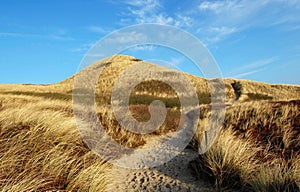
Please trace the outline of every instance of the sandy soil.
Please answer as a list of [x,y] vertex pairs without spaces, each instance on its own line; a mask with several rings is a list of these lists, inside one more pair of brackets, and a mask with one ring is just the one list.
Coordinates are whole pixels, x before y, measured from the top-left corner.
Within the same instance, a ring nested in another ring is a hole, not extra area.
[[162,191],[166,192],[170,191],[189,191],[193,192],[206,191],[210,191],[212,188],[207,182],[198,180],[193,174],[191,170],[187,167],[189,162],[197,157],[197,153],[190,149],[185,149],[182,153],[170,161],[158,167],[153,168],[149,169],[139,169],[137,170],[118,167],[114,167],[111,173],[113,177],[113,183],[112,188],[108,191],[128,191],[132,192],[147,191]]
[[[209,183],[204,181],[196,178],[192,171],[188,166],[189,162],[197,158],[198,154],[195,150],[187,148],[181,152],[174,158],[168,162],[153,168],[141,169],[131,169],[114,166],[113,167],[110,173],[112,181],[109,192],[123,191],[134,192],[146,191],[150,192],[157,191],[161,191],[165,192],[172,191],[188,191],[192,192],[207,191],[212,191],[212,186],[208,184]],[[161,137],[160,139],[155,139],[147,143],[143,148],[158,146],[159,143],[163,141]],[[154,154],[152,158],[156,158]]]

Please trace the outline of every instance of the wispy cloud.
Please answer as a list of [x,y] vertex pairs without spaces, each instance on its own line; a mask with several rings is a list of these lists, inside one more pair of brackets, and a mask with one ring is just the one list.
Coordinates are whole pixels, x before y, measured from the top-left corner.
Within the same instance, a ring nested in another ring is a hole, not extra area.
[[124,25],[148,23],[154,23],[166,25],[171,25],[182,28],[197,35],[206,46],[215,45],[220,42],[231,37],[235,34],[239,33],[251,28],[261,27],[265,27],[265,28],[284,25],[287,30],[296,30],[300,24],[300,1],[296,0],[219,0],[212,1],[208,0],[190,2],[188,7],[175,7],[169,8],[167,1],[157,0],[130,0],[122,2],[122,6],[126,6],[126,11],[122,12],[122,18],[120,22]]
[[238,78],[248,76],[248,75],[260,72],[266,69],[267,69],[267,65],[269,65],[272,63],[273,63],[278,60],[278,57],[270,57],[272,58],[261,59],[263,60],[256,61],[247,65],[242,66],[230,72],[225,76],[230,77]]
[[204,38],[208,45],[217,43],[236,33],[248,28],[254,25],[254,21],[255,22],[260,20],[254,18],[259,17],[261,11],[266,4],[268,0],[259,0],[247,1],[243,0],[239,1],[235,0],[226,0],[224,1],[205,1],[199,4],[198,8],[199,12],[195,14],[195,17],[199,15],[205,17],[205,18],[202,24],[199,28],[198,31]]
[[129,22],[133,22],[138,24],[147,23],[153,23],[165,25],[171,25],[179,27],[187,27],[191,26],[194,21],[194,19],[193,18],[180,13],[175,13],[171,15],[165,11],[163,6],[160,1],[156,0],[136,0],[134,1],[126,1],[125,4],[129,7],[127,8],[128,12],[124,15],[128,17],[128,18],[122,20],[127,23]]
[[[300,1],[296,0],[254,0],[250,1],[246,0],[219,0],[215,1],[204,1],[199,4],[198,7],[199,12],[194,12],[195,17],[199,16],[203,16],[205,18],[202,24],[199,28],[198,32],[202,32],[202,34],[208,34],[207,40],[211,43],[215,43],[233,34],[250,28],[257,27],[270,27],[278,25],[287,25],[285,26],[293,30],[295,24],[300,22]],[[224,29],[230,29],[227,34],[220,30],[211,31],[211,28]]]
[[137,45],[129,49],[132,51],[154,51],[156,47],[155,45],[150,45],[152,44],[146,45],[148,44],[144,45]]
[[113,43],[117,43],[122,44],[133,42],[142,41],[146,41],[148,37],[142,33],[134,31],[126,32],[121,32],[117,31],[113,37],[114,38],[109,38],[105,39],[105,41]]
[[0,32],[0,37],[27,37],[29,36],[21,33],[16,33],[4,32]]
[[204,1],[191,9],[193,10],[177,10],[171,13],[165,9],[167,9],[161,1],[157,0],[138,0],[134,1],[132,0],[125,3],[128,7],[128,12],[124,15],[128,17],[122,20],[127,23],[156,23],[166,25],[171,25],[184,28],[191,32],[197,32],[203,40],[205,44],[213,44],[223,40],[229,36],[246,28],[257,19],[253,19],[257,16],[269,1],[270,0],[260,0],[248,1],[244,0],[238,1],[239,0],[211,1]]
[[23,38],[42,38],[54,40],[63,41],[69,41],[74,40],[74,38],[66,36],[57,35],[53,34],[34,34],[18,33],[4,32],[0,32],[0,37],[6,37]]
[[103,34],[106,34],[112,32],[112,31],[113,30],[109,29],[103,27],[97,26],[91,26],[87,27],[88,30],[92,32]]
[[76,40],[74,38],[66,36],[54,35],[45,35],[44,38],[47,38],[60,41],[69,41]]
[[205,1],[201,3],[200,2],[199,9],[201,11],[206,11],[206,12],[210,11],[211,13],[211,19],[214,20],[214,24],[231,25],[241,24],[245,21],[248,20],[248,22],[252,18],[258,16],[259,12],[268,4],[269,0],[255,0],[251,1],[243,0],[237,1],[239,0],[226,0],[224,1]]
[[218,42],[222,40],[228,36],[238,31],[238,29],[234,27],[227,27],[224,26],[220,27],[214,27],[208,28],[208,34],[210,34],[206,39],[206,43],[211,44],[217,43]]
[[94,43],[85,43],[81,45],[79,45],[81,46],[73,49],[71,49],[68,51],[75,52],[87,52],[90,48],[94,46]]
[[247,65],[245,65],[241,67],[236,69],[238,71],[242,71],[255,68],[262,67],[266,65],[270,64],[278,60],[278,57],[270,57],[272,58],[261,59],[263,60],[256,61]]
[[129,0],[125,2],[128,3],[126,4],[133,6],[141,7],[144,9],[142,10],[147,10],[147,11],[151,10],[156,9],[156,8],[161,6],[160,2],[157,0]]
[[252,74],[254,74],[265,70],[268,68],[264,68],[260,69],[254,70],[251,71],[242,73],[232,76],[232,78],[240,78],[248,76]]
[[206,10],[213,11],[217,13],[220,13],[224,8],[226,9],[230,8],[231,9],[236,7],[236,5],[237,1],[231,1],[225,0],[227,1],[205,1],[199,4],[201,5],[198,6],[200,10]]
[[183,65],[184,59],[183,58],[177,57],[172,57],[170,61],[171,64],[177,66],[177,67],[181,65],[182,63]]

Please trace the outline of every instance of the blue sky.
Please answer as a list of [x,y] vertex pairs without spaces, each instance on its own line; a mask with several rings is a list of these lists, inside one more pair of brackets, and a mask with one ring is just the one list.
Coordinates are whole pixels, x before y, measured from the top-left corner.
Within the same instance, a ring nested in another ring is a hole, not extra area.
[[[0,83],[38,83],[42,84],[53,83],[61,81],[77,72],[80,63],[84,55],[97,41],[114,31],[129,25],[145,23],[156,23],[174,26],[187,31],[200,39],[213,55],[219,66],[223,77],[232,77],[240,79],[247,79],[272,83],[300,84],[299,72],[300,60],[300,0],[226,0],[219,1],[175,0],[138,0],[120,1],[98,0],[46,0],[42,1],[36,0],[0,0]],[[163,59],[176,65],[180,70],[193,73],[193,69],[188,67],[182,57],[171,54],[167,57],[160,58],[158,52],[162,49],[144,49],[140,51],[129,51],[133,56],[145,59]]]

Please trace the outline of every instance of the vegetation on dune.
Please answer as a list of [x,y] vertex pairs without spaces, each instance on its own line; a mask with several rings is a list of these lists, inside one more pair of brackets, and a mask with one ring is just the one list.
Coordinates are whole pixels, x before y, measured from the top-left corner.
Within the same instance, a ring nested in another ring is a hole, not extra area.
[[[77,128],[73,117],[72,100],[73,77],[60,83],[52,85],[0,85],[0,191],[53,191],[57,190],[78,191],[104,191],[110,187],[110,179],[108,175],[112,165],[93,154],[83,141]],[[198,159],[191,162],[190,166],[199,178],[208,179],[217,190],[232,189],[247,191],[299,191],[300,181],[300,116],[299,112],[300,104],[300,86],[284,85],[272,85],[242,80],[225,79],[226,102],[235,100],[232,105],[226,108],[225,120],[220,134],[217,140],[207,153],[201,154]],[[150,134],[136,134],[123,129],[116,120],[110,102],[113,83],[125,69],[140,60],[130,57],[118,56],[108,61],[101,61],[105,66],[96,89],[96,109],[99,119],[108,135],[124,146],[135,148],[140,147],[146,143],[149,138],[158,136],[175,131],[180,124],[180,103],[177,93],[169,86],[159,81],[148,81],[137,85],[131,93],[130,100],[130,111],[134,118],[141,122],[149,121],[150,117],[148,105],[155,100],[162,100],[167,107],[167,115],[164,123],[159,129]],[[191,145],[197,148],[211,117],[209,104],[211,100],[207,80],[186,74],[196,89],[201,104],[198,128]],[[160,68],[168,76],[173,77],[174,71]],[[150,68],[157,66],[148,64]],[[132,77],[139,75],[137,71]]]
[[[70,105],[60,100],[53,101],[40,98],[34,98],[35,102],[32,102],[33,98],[25,95],[22,98],[19,94],[17,97],[5,95],[0,96],[2,102],[0,114],[0,143],[1,147],[0,152],[0,185],[1,191],[42,191],[53,190],[94,191],[104,191],[108,182],[106,178],[106,173],[109,169],[110,165],[101,160],[86,147],[81,138],[77,130],[75,123],[68,110]],[[58,111],[57,107],[61,108]]]
[[245,80],[239,80],[243,90],[242,92],[242,96],[253,96],[258,97],[262,98],[261,96],[266,97],[263,99],[271,99],[276,101],[289,100],[295,100],[299,99],[300,95],[300,93],[299,86],[293,85],[271,85],[266,83],[256,82]]
[[[300,116],[299,111],[300,105],[300,101],[268,102],[256,102],[237,103],[227,110],[225,119],[223,129],[216,142],[208,152],[199,156],[199,158],[191,163],[192,168],[200,178],[207,179],[219,189],[233,188],[242,189],[246,191],[299,191],[299,180],[300,136]],[[195,138],[196,142],[200,142],[203,130],[201,123]]]

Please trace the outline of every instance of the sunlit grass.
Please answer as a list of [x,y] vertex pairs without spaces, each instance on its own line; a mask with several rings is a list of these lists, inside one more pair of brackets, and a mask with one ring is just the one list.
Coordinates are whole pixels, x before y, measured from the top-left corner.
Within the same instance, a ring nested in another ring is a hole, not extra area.
[[[101,159],[89,149],[82,139],[73,117],[72,100],[73,77],[53,85],[0,85],[0,191],[43,191],[50,190],[87,191],[104,191],[110,187],[110,179],[107,174],[110,170],[112,165]],[[236,100],[227,110],[221,133],[216,142],[207,153],[199,155],[198,159],[190,163],[191,167],[200,178],[208,179],[218,190],[233,188],[254,191],[299,191],[300,179],[300,119],[299,108],[300,90],[299,86],[285,85],[271,85],[263,83],[225,79],[226,100],[229,104]],[[113,83],[124,70],[138,60],[131,57],[118,56],[106,63],[97,87],[96,93],[97,111],[99,119],[107,133],[120,144],[128,147],[135,148],[143,146],[149,138],[158,136],[175,131],[180,124],[180,103],[174,90],[158,81],[153,81],[139,85],[131,92],[130,105],[131,114],[139,121],[144,122],[150,119],[148,105],[156,99],[164,101],[167,107],[167,118],[161,127],[151,134],[143,135],[130,132],[122,128],[116,120],[110,104],[110,99]],[[194,138],[192,145],[197,149],[210,118],[209,105],[211,99],[207,81],[202,78],[187,75],[195,88],[201,104],[201,111],[199,119],[199,126]],[[172,72],[167,70],[166,75],[172,76]],[[238,91],[240,97],[235,99]]]

